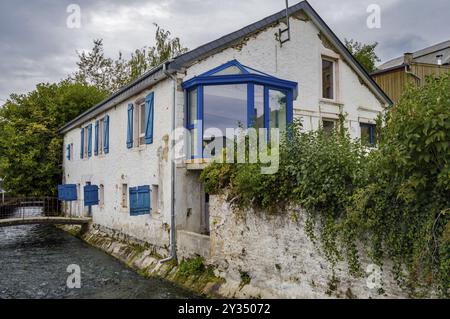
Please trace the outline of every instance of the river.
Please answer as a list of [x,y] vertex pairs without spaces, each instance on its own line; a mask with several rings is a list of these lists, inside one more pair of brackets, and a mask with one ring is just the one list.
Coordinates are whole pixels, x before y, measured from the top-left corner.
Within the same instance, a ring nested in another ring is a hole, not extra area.
[[[95,298],[104,299],[168,299],[172,298],[181,299],[196,298],[192,294],[175,286],[169,282],[157,279],[146,279],[140,276],[115,259],[101,251],[90,246],[78,239],[53,226],[33,225],[35,226],[24,226],[0,228],[0,299],[24,298],[29,299],[60,299],[64,298],[75,299]],[[67,280],[71,273],[67,272],[68,265],[78,265],[81,270],[81,289],[68,289]]]

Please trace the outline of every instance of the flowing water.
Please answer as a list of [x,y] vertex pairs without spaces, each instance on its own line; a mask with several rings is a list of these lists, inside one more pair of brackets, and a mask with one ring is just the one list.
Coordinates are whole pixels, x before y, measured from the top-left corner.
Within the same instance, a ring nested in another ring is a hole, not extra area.
[[[110,256],[88,245],[76,238],[52,226],[35,225],[33,226],[24,226],[0,228],[0,299],[21,298],[39,299],[80,298],[159,299],[172,298],[183,299],[196,298],[192,294],[181,289],[164,280],[143,278]],[[81,289],[68,289],[67,280],[71,273],[67,272],[68,265],[78,265],[81,270]]]

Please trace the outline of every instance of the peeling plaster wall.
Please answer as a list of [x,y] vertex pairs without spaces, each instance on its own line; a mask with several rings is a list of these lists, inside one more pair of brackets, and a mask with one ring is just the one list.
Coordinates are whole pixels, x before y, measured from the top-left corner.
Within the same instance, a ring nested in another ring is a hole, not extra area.
[[[210,241],[211,249],[209,263],[217,267],[216,273],[226,279],[226,285],[229,291],[237,291],[232,288],[241,283],[241,273],[247,273],[251,279],[250,284],[243,287],[237,296],[244,297],[281,298],[327,298],[331,297],[348,298],[407,298],[406,294],[399,289],[390,272],[392,265],[387,260],[382,274],[384,294],[380,295],[377,289],[369,289],[366,282],[368,275],[363,278],[353,278],[348,272],[348,268],[346,262],[340,262],[337,266],[336,276],[339,281],[336,290],[330,290],[330,281],[332,274],[330,265],[319,248],[308,237],[305,232],[305,213],[299,209],[285,212],[277,216],[269,217],[263,212],[250,211],[235,213],[222,196],[211,196],[210,212],[211,216],[211,234]],[[362,257],[362,269],[366,270],[370,261]],[[223,291],[227,290],[224,285]]]

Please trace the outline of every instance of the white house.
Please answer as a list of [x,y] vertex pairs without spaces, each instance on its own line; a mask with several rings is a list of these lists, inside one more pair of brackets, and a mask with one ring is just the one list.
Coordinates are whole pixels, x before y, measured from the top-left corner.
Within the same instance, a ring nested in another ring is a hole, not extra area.
[[[202,146],[210,140],[204,133],[210,127],[222,128],[256,124],[261,127],[284,127],[295,118],[301,118],[305,129],[313,130],[323,126],[328,129],[334,126],[341,113],[347,113],[346,124],[351,135],[356,138],[366,135],[370,137],[374,129],[374,120],[390,100],[345,48],[336,36],[308,3],[304,0],[288,9],[288,20],[284,10],[188,52],[152,69],[135,81],[65,125],[61,130],[64,135],[64,184],[77,189],[76,200],[67,205],[67,211],[73,213],[91,213],[95,224],[149,243],[167,255],[189,243],[195,243],[201,251],[201,242],[208,239],[209,220],[208,215],[208,199],[199,180],[203,161]],[[190,156],[176,163],[170,151],[173,141],[170,136],[174,128],[185,128],[195,136],[185,147]]]

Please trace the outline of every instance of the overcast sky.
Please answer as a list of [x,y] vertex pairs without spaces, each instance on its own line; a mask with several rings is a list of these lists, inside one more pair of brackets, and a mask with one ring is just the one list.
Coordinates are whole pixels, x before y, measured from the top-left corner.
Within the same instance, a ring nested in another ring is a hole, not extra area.
[[[58,81],[76,70],[77,52],[91,48],[93,39],[103,38],[106,53],[115,57],[120,50],[127,57],[134,49],[153,44],[154,28],[154,21],[182,39],[184,45],[191,49],[274,13],[284,8],[284,0],[110,0],[0,0],[0,103],[7,99],[10,93],[24,93],[34,88],[37,83]],[[396,57],[407,51],[414,51],[430,45],[450,39],[448,23],[450,19],[450,0],[310,0],[311,4],[341,39],[353,38],[364,43],[379,41],[378,54],[383,61]],[[381,9],[381,29],[370,29],[366,27],[367,7],[371,4],[378,4]],[[74,3],[81,7],[81,29],[67,29],[67,6]],[[298,2],[290,0],[290,6]]]

